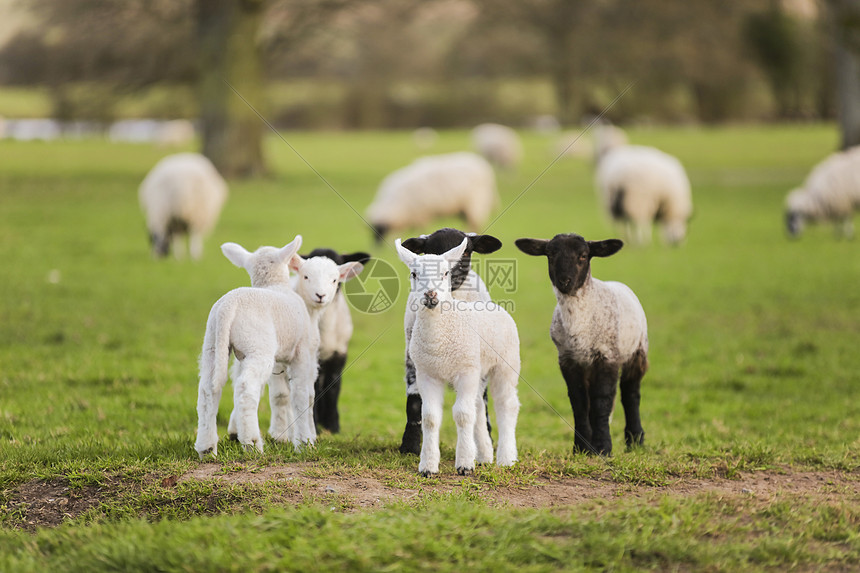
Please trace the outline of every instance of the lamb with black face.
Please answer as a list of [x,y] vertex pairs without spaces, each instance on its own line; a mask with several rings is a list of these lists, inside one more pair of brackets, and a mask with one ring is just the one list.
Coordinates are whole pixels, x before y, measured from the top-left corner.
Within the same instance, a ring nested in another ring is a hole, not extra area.
[[623,245],[621,240],[587,241],[578,234],[558,234],[550,240],[523,238],[516,241],[517,247],[526,254],[547,257],[549,275],[557,300],[551,327],[551,336],[557,348],[559,365],[566,383],[575,421],[574,449],[581,452],[609,455],[612,450],[609,423],[620,373],[621,399],[625,414],[625,441],[628,447],[643,444],[644,437],[639,414],[641,381],[648,367],[647,355],[648,349],[647,323],[644,311],[637,297],[626,285],[616,282],[605,282],[592,277],[590,265],[593,257],[608,257],[619,251]]

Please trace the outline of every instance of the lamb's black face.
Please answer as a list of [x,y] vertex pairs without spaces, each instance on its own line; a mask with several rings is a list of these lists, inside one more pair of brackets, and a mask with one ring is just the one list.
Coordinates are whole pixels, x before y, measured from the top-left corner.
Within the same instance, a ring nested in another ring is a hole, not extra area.
[[440,255],[460,245],[465,237],[469,237],[469,242],[460,260],[451,270],[451,285],[452,291],[458,289],[464,282],[470,269],[472,253],[487,254],[497,251],[502,245],[501,240],[489,235],[469,235],[456,229],[448,228],[443,228],[429,235],[408,239],[402,242],[402,246],[417,254],[433,254]]
[[603,241],[587,241],[582,237],[576,234],[559,234],[549,241],[537,239],[518,239],[515,243],[520,250],[530,255],[547,257],[549,276],[552,283],[559,292],[566,295],[571,295],[577,292],[585,283],[590,273],[590,259],[595,256],[602,257],[610,256],[618,251],[623,245],[622,241],[615,239],[611,239]]

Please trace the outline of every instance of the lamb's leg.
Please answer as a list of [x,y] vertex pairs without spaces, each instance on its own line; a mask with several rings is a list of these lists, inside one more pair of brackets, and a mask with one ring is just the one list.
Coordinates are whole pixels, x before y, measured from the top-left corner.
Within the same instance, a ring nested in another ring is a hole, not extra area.
[[407,420],[399,451],[404,454],[410,453],[417,454],[421,453],[422,433],[422,399],[419,393],[416,381],[416,370],[411,358],[407,353],[405,365],[406,392],[407,396],[406,410]]
[[226,383],[226,379],[215,379],[214,353],[201,360],[200,382],[199,380],[197,409],[198,415],[198,428],[195,446],[201,460],[208,454],[217,455],[218,434],[217,429],[217,413],[223,388]]
[[319,412],[319,417],[315,419],[322,427],[333,433],[338,433],[340,429],[339,422],[338,401],[341,388],[341,380],[347,357],[346,354],[335,353],[328,359],[320,363],[320,373],[317,379],[315,412]]
[[246,450],[252,448],[261,453],[263,452],[263,440],[259,430],[258,410],[261,393],[261,387],[271,374],[275,362],[271,359],[254,359],[247,357],[242,362],[241,373],[234,382],[236,400],[234,407],[237,411],[237,432],[239,441]]
[[641,381],[648,368],[647,356],[644,351],[639,350],[634,355],[622,368],[620,384],[621,400],[625,415],[625,441],[628,448],[644,444],[644,431],[641,425],[639,408],[640,404],[640,391]]
[[590,403],[589,415],[592,431],[592,444],[599,455],[611,455],[612,447],[609,423],[613,408],[619,369],[616,365],[609,364],[602,360],[597,360],[592,367],[591,377],[588,392]]
[[283,443],[290,443],[293,431],[290,395],[290,389],[286,373],[279,374],[272,374],[269,380],[269,396],[271,415],[269,434],[275,441]]
[[586,383],[587,370],[578,364],[570,356],[560,355],[559,363],[563,377],[567,385],[569,400],[573,411],[575,428],[574,445],[574,451],[590,453],[598,453],[592,445],[592,428],[589,416],[589,398]]
[[430,378],[423,377],[417,372],[416,381],[422,400],[422,433],[423,437],[419,465],[419,473],[426,477],[439,472],[440,454],[439,437],[443,408],[444,383]]
[[479,397],[475,402],[476,412],[476,422],[474,426],[474,438],[477,450],[476,459],[477,464],[491,463],[493,460],[493,444],[487,427],[483,422],[484,419],[489,417],[486,408],[486,390],[485,388],[484,398]]
[[315,354],[307,348],[297,353],[289,368],[291,386],[290,391],[293,426],[291,430],[293,444],[297,450],[304,444],[314,445],[316,438],[316,431],[313,417],[314,383],[317,377],[318,365]]
[[490,380],[489,387],[493,397],[499,434],[498,439],[497,462],[498,466],[512,466],[518,459],[516,436],[516,426],[520,405],[517,394],[517,387],[519,372],[504,363],[496,368]]
[[[492,442],[492,426],[490,417],[489,413],[488,400],[488,386],[485,385],[482,399],[483,403],[483,408],[484,414],[479,416],[478,420],[486,419],[487,434]],[[486,384],[486,380],[482,381]]]
[[[238,395],[236,392],[236,387],[234,383],[234,408],[231,412],[228,424],[228,435],[231,440],[238,441],[238,418],[237,411],[235,404],[238,403]],[[234,381],[238,380],[241,369],[241,361],[235,360],[230,371],[230,378]],[[264,387],[260,385],[260,398],[257,400],[261,399]]]
[[457,430],[457,441],[455,461],[456,470],[459,475],[468,475],[473,472],[476,458],[475,427],[477,422],[476,413],[476,401],[482,401],[480,394],[480,374],[476,372],[467,372],[460,376],[454,385],[457,395],[452,411]]

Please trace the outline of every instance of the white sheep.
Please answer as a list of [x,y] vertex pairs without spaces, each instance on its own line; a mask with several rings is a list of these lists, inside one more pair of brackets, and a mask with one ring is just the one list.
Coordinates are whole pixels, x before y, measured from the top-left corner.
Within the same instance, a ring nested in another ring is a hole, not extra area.
[[591,257],[607,257],[617,252],[623,245],[621,240],[587,241],[577,234],[560,234],[549,240],[521,238],[515,241],[516,246],[526,254],[547,257],[550,277],[557,300],[550,332],[557,349],[560,368],[566,383],[575,421],[575,449],[586,453],[611,454],[612,445],[609,427],[620,370],[621,400],[625,415],[625,441],[628,447],[643,444],[644,438],[639,412],[641,381],[648,367],[648,341],[646,316],[638,299],[629,287],[619,282],[605,282],[592,277],[590,267]]
[[[263,444],[259,429],[257,411],[263,387],[268,380],[272,412],[269,433],[276,441],[290,442],[297,448],[306,443],[314,444],[316,436],[312,413],[319,344],[319,313],[333,298],[339,281],[361,269],[359,263],[349,263],[341,268],[328,259],[318,258],[307,261],[295,254],[302,243],[300,235],[284,248],[262,247],[252,254],[233,242],[221,246],[228,259],[247,270],[255,286],[234,289],[219,299],[210,311],[200,361],[200,380],[198,396],[198,432],[195,448],[202,459],[208,453],[217,454],[216,416],[222,390],[227,380],[227,364],[232,351],[237,360],[232,371],[234,386],[234,410],[228,428],[245,447],[263,451]],[[288,265],[300,273],[301,279],[295,291],[289,286]]]
[[652,147],[622,144],[606,148],[607,142],[599,137],[596,147],[597,159],[596,182],[598,191],[604,207],[612,219],[626,225],[628,238],[640,245],[650,243],[652,222],[660,223],[665,241],[670,244],[679,244],[686,236],[687,222],[692,215],[692,199],[690,182],[682,165],[678,159]]
[[523,147],[517,132],[508,126],[492,123],[486,123],[476,126],[471,133],[473,146],[476,151],[488,160],[492,164],[504,169],[513,169],[517,167],[523,158]]
[[[314,420],[317,425],[337,434],[340,430],[338,403],[342,382],[342,375],[347,359],[349,343],[353,332],[353,324],[348,304],[340,284],[359,274],[362,267],[358,266],[353,274],[346,275],[339,283],[332,301],[322,312],[319,321],[320,340],[318,377],[315,385]],[[344,254],[325,248],[318,248],[303,257],[311,261],[318,257],[327,259],[339,266],[349,263],[366,263],[370,258],[370,254],[362,252]],[[298,290],[300,277],[297,275],[291,278],[291,284]]]
[[373,228],[376,240],[381,242],[387,232],[425,226],[438,217],[462,215],[472,231],[486,224],[492,211],[499,204],[494,171],[487,161],[478,155],[467,151],[419,158],[412,163],[389,174],[382,182],[372,203],[367,210],[367,216]]
[[799,236],[807,222],[832,221],[836,224],[837,233],[846,238],[853,238],[854,230],[852,220],[855,212],[860,210],[860,147],[854,147],[841,152],[834,153],[814,167],[801,188],[793,189],[786,198],[786,224],[789,235],[793,237]]
[[188,248],[193,259],[200,259],[203,249],[203,238],[211,232],[217,221],[228,194],[227,185],[210,160],[198,153],[179,153],[162,158],[150,171],[139,188],[139,200],[146,219],[154,256],[167,256],[172,242],[176,257],[180,256],[179,236],[188,234]]
[[[479,275],[471,267],[471,253],[489,254],[496,251],[502,247],[501,241],[490,235],[467,234],[457,229],[442,228],[429,235],[406,239],[401,245],[416,254],[430,254],[441,255],[460,245],[464,239],[468,239],[468,245],[459,261],[452,269],[451,281],[452,295],[455,299],[473,302],[480,301],[486,303],[492,302],[489,291]],[[399,451],[403,453],[420,454],[422,434],[421,430],[422,402],[416,382],[415,367],[409,355],[411,335],[417,311],[420,307],[420,293],[410,292],[404,316],[405,350],[405,374],[407,401],[406,406],[407,419]],[[488,433],[491,429],[489,416],[487,416]],[[486,391],[483,398],[486,406],[487,398]]]
[[485,408],[481,395],[485,387],[489,388],[495,407],[499,431],[496,459],[498,466],[511,466],[517,461],[515,429],[519,406],[516,390],[520,371],[519,341],[516,324],[506,311],[493,303],[459,301],[453,298],[451,290],[452,272],[469,244],[466,238],[459,246],[441,255],[417,255],[402,246],[398,238],[395,244],[399,257],[410,270],[412,292],[419,293],[421,306],[416,313],[409,350],[416,369],[416,382],[423,402],[422,415],[423,439],[418,472],[425,476],[438,473],[440,460],[439,438],[445,385],[451,383],[457,395],[453,408],[453,415],[457,428],[455,466],[459,475],[466,475],[472,472],[476,463],[489,463],[493,460],[492,442],[484,422]]

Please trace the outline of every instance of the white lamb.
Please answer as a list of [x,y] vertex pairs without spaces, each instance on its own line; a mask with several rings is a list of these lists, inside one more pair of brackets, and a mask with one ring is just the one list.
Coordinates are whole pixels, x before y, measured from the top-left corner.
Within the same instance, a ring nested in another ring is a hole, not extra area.
[[[480,277],[471,267],[471,257],[473,253],[490,254],[501,248],[502,244],[500,240],[490,235],[467,234],[457,229],[442,228],[429,235],[404,240],[402,246],[416,254],[430,254],[441,255],[461,244],[465,238],[469,244],[451,271],[451,285],[452,295],[455,299],[464,301],[490,303],[491,299],[488,289]],[[421,307],[421,293],[411,292],[408,298],[404,318],[405,348],[405,374],[407,401],[406,406],[407,419],[399,451],[405,454],[409,453],[420,454],[422,433],[421,429],[422,401],[416,382],[415,366],[409,354],[409,346],[417,312]],[[488,433],[491,428],[489,417],[487,416]],[[486,406],[486,391],[483,397]]]
[[523,150],[519,135],[511,127],[493,123],[487,123],[476,126],[471,132],[474,149],[491,163],[503,169],[515,169],[522,160]]
[[[316,436],[312,413],[319,344],[319,312],[332,300],[339,280],[360,270],[360,263],[349,263],[340,268],[328,259],[303,260],[295,254],[302,243],[300,235],[284,248],[262,247],[252,254],[232,242],[221,247],[231,261],[247,270],[255,286],[234,289],[219,299],[210,311],[200,361],[200,380],[198,402],[198,432],[195,447],[202,459],[208,453],[217,454],[216,416],[222,390],[226,382],[229,356],[233,353],[237,360],[232,372],[234,383],[234,409],[228,430],[247,448],[263,451],[257,412],[263,385],[268,381],[272,411],[269,433],[277,442],[292,442],[296,449],[305,443],[313,444]],[[290,288],[288,265],[299,271],[303,278],[297,291]]]
[[652,147],[621,144],[604,150],[605,141],[596,146],[597,157],[596,184],[605,209],[612,219],[626,225],[628,237],[637,244],[648,244],[651,239],[653,221],[661,224],[664,240],[670,244],[678,244],[685,238],[688,221],[692,214],[692,199],[690,182],[682,165],[676,158]]
[[146,219],[154,256],[161,257],[168,255],[172,243],[177,257],[181,255],[179,240],[180,235],[187,234],[190,254],[193,259],[199,259],[203,250],[203,238],[211,232],[217,221],[228,194],[227,185],[210,160],[198,153],[181,153],[168,156],[159,161],[146,176],[139,189],[139,200]]
[[854,147],[844,151],[833,154],[815,166],[807,178],[803,187],[791,191],[786,199],[786,224],[789,235],[793,237],[799,236],[806,222],[831,221],[836,224],[837,233],[849,239],[854,235],[853,218],[856,211],[860,210],[860,147]]
[[478,155],[467,151],[447,154],[422,157],[388,175],[382,182],[372,203],[367,210],[368,219],[372,225],[377,242],[381,242],[388,231],[422,227],[439,217],[462,215],[473,232],[486,224],[492,211],[499,204],[494,171],[487,161]]
[[549,274],[557,300],[550,332],[558,352],[558,361],[566,384],[575,422],[575,451],[608,455],[613,451],[609,427],[620,370],[621,401],[625,412],[625,441],[628,447],[642,444],[644,439],[639,412],[641,381],[648,367],[648,341],[646,316],[638,299],[631,289],[619,282],[605,282],[592,277],[590,267],[591,257],[607,257],[617,252],[623,245],[621,240],[587,241],[577,234],[560,234],[549,240],[521,238],[515,241],[516,246],[526,254],[547,257]]
[[417,255],[401,246],[399,238],[395,243],[399,257],[410,269],[412,292],[420,293],[422,307],[417,311],[409,351],[416,368],[416,381],[423,401],[422,410],[423,439],[418,472],[425,476],[438,473],[440,460],[439,438],[445,385],[451,383],[457,395],[452,411],[458,434],[455,463],[458,474],[467,475],[474,469],[475,463],[490,463],[493,458],[492,443],[484,423],[485,413],[482,391],[487,384],[493,397],[499,430],[497,465],[512,466],[517,460],[515,429],[519,406],[516,389],[520,370],[519,341],[515,323],[508,313],[492,303],[458,301],[451,295],[451,273],[468,245],[468,239],[443,255]]

